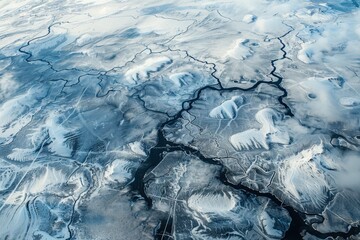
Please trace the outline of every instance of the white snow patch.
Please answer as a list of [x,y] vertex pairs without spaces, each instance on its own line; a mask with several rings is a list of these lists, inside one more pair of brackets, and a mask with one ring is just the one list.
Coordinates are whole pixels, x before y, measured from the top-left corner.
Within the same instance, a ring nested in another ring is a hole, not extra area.
[[138,142],[129,143],[129,148],[130,146],[131,151],[138,155],[143,156],[147,156],[147,155],[144,150],[144,148],[141,142],[140,141],[136,141]]
[[129,69],[125,74],[126,79],[130,82],[135,82],[148,78],[150,74],[158,71],[165,67],[167,65],[171,63],[172,61],[171,59],[165,56],[157,56],[159,57],[155,57],[149,58],[139,65],[136,65]]
[[360,98],[354,97],[344,97],[339,99],[340,103],[340,104],[344,106],[345,107],[356,107],[360,105]]
[[250,23],[254,22],[255,21],[257,17],[255,15],[249,14],[245,14],[242,20],[242,21],[249,24]]
[[302,151],[296,155],[286,160],[285,161],[283,166],[278,169],[280,181],[287,193],[291,194],[291,198],[300,204],[306,204],[306,205],[318,208],[325,206],[328,198],[327,194],[328,184],[323,173],[318,166],[319,162],[315,159],[320,158],[324,152],[324,148],[322,144],[315,145],[308,149]]
[[191,83],[193,79],[193,75],[190,73],[186,72],[183,72],[179,73],[175,73],[170,75],[169,78],[177,87],[179,87],[191,84]]
[[228,119],[232,119],[236,118],[237,114],[237,112],[242,104],[243,104],[244,100],[241,96],[235,96],[228,100],[224,101],[221,105],[216,107],[210,111],[209,116],[213,118]]
[[231,57],[238,60],[244,60],[248,58],[253,55],[253,51],[247,46],[245,44],[250,40],[246,39],[237,39],[231,49],[227,51],[226,56]]
[[275,219],[271,218],[269,214],[265,211],[263,211],[260,216],[260,221],[263,228],[266,234],[271,237],[281,238],[283,233],[280,230],[276,229],[275,228]]
[[0,120],[1,118],[0,127],[0,144],[6,144],[10,143],[15,135],[24,127],[30,122],[34,114],[40,110],[37,106],[42,99],[46,96],[47,90],[39,88],[31,88],[25,93],[5,102],[0,108]]
[[59,184],[65,183],[67,179],[64,173],[61,172],[61,171],[54,168],[50,167],[47,166],[44,173],[38,176],[31,181],[26,184],[27,185],[26,189],[27,188],[26,192],[35,194],[44,192],[46,190],[50,189],[56,185]]
[[19,86],[19,85],[14,79],[13,75],[5,72],[1,77],[0,75],[0,101],[1,101],[12,96],[13,93],[15,93]]
[[51,113],[47,120],[45,124],[48,131],[49,137],[51,142],[48,147],[50,151],[60,156],[68,157],[72,156],[73,149],[74,145],[69,142],[71,130],[63,126],[63,123],[61,119],[60,115],[59,115],[55,113]]
[[104,175],[105,179],[106,179],[111,182],[126,183],[132,176],[131,172],[129,170],[130,163],[128,161],[121,159],[115,159],[106,169]]
[[282,121],[282,114],[278,112],[273,109],[269,108],[265,108],[257,112],[255,116],[257,122],[263,126],[259,129],[251,129],[232,135],[229,140],[233,147],[237,150],[248,150],[254,148],[262,148],[269,149],[269,143],[276,143],[280,144],[285,145],[290,143],[290,138],[288,132],[282,127],[276,125],[274,121]]
[[236,205],[236,200],[234,196],[230,193],[227,194],[223,193],[210,193],[206,194],[193,194],[188,200],[188,206],[193,210],[203,213],[219,213],[217,214],[225,213],[233,209]]

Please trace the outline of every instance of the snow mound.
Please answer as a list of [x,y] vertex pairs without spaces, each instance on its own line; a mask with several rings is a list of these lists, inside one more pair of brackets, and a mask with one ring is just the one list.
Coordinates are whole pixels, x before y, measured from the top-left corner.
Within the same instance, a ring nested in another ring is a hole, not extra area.
[[254,22],[257,18],[255,15],[249,14],[245,14],[242,20],[242,21],[249,24],[250,23]]
[[255,116],[257,122],[263,126],[259,129],[251,129],[232,135],[229,140],[233,147],[237,150],[248,150],[256,148],[264,148],[268,150],[270,143],[276,143],[285,145],[290,143],[290,138],[288,132],[282,126],[278,126],[278,122],[282,122],[283,115],[279,112],[273,109],[269,108],[265,108],[257,112]]
[[252,56],[254,52],[247,46],[245,45],[250,41],[247,39],[237,39],[233,45],[232,45],[231,49],[227,51],[226,56],[239,60],[244,60]]
[[224,101],[221,105],[216,107],[210,111],[209,116],[213,118],[226,119],[232,119],[236,118],[238,109],[239,109],[242,104],[243,104],[244,100],[241,96],[235,96],[228,100]]
[[149,58],[139,65],[136,65],[131,68],[125,73],[125,77],[128,81],[129,82],[136,82],[140,80],[145,80],[143,79],[149,78],[150,74],[159,71],[167,65],[171,64],[172,60],[169,58],[165,56],[157,56],[159,57],[155,57]]
[[207,194],[193,194],[188,200],[188,206],[193,210],[203,213],[217,213],[219,214],[227,212],[234,208],[236,205],[236,201],[235,197],[230,194],[220,193],[209,193]]

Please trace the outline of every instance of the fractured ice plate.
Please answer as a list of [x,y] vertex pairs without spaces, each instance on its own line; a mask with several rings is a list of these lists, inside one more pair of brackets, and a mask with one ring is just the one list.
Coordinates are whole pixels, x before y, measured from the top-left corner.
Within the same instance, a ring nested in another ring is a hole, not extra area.
[[0,239],[68,240],[189,239],[220,240],[286,239],[360,239],[360,7],[360,0],[280,0],[134,1],[120,0],[35,1],[29,0],[17,1],[1,0],[0,8]]

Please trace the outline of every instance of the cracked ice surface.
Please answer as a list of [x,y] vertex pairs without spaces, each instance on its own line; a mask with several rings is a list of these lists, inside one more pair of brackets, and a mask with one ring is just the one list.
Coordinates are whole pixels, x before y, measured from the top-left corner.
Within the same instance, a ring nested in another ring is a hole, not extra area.
[[0,1],[0,226],[0,239],[360,239],[360,127],[360,50],[360,4],[358,0],[301,1],[297,0],[210,1],[116,1],[112,0],[42,1]]

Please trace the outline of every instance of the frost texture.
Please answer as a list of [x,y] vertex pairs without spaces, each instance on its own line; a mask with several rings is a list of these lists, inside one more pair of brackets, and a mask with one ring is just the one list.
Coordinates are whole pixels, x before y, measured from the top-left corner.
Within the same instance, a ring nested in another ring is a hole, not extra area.
[[360,235],[360,163],[360,81],[360,4],[358,0],[302,1],[298,0],[168,1],[115,1],[111,0],[45,1],[18,1],[2,0],[0,4],[0,224],[0,239],[234,239],[358,239]]

